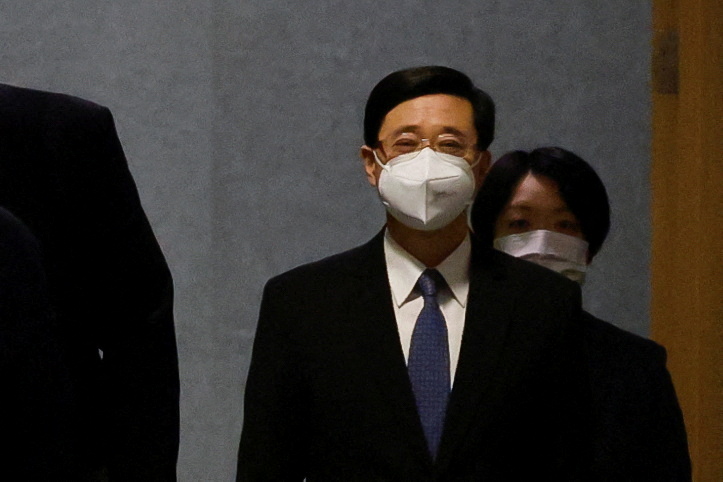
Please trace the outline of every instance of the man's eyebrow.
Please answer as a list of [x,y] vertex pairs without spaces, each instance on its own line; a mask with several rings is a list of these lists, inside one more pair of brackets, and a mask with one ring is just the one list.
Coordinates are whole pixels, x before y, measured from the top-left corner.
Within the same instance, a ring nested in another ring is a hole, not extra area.
[[454,127],[450,126],[444,126],[441,133],[452,134],[462,137],[468,137],[465,133],[458,129]]
[[406,125],[400,127],[396,129],[390,133],[394,136],[397,136],[404,133],[411,132],[416,132],[420,129],[418,125]]
[[[406,125],[398,128],[392,131],[391,135],[396,136],[400,135],[404,133],[417,133],[421,127],[418,125]],[[449,134],[453,134],[462,137],[468,137],[465,133],[458,129],[454,127],[450,126],[442,126],[441,133]]]

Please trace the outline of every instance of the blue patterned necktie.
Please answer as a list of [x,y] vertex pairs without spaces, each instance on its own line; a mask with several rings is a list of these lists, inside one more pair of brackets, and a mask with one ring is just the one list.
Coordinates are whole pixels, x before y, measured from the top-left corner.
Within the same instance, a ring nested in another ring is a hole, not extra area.
[[437,270],[426,269],[420,277],[417,284],[424,300],[424,305],[418,317],[413,331],[408,362],[408,371],[414,394],[418,411],[431,456],[436,457],[442,433],[448,397],[450,390],[450,369],[447,326],[437,300],[437,280],[444,282]]

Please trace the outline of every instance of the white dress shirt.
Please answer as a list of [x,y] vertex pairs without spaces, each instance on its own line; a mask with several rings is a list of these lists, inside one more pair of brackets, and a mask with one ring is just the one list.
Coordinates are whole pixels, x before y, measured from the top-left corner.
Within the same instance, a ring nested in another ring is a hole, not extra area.
[[[415,288],[418,278],[427,267],[401,247],[386,230],[384,241],[385,258],[397,325],[403,352],[406,360],[408,361],[412,335],[417,318],[423,307],[423,297]],[[437,292],[438,302],[447,324],[450,360],[450,379],[453,383],[460,351],[469,286],[469,269],[471,254],[471,242],[468,234],[464,240],[444,261],[434,268],[442,275],[448,285]]]

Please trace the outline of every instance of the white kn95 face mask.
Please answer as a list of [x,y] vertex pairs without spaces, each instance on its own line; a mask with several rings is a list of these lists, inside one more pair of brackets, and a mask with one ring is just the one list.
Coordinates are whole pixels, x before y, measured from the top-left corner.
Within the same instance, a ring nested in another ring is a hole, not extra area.
[[493,243],[495,249],[502,251],[519,258],[524,259],[553,270],[581,284],[584,282],[587,264],[588,243],[584,240],[573,236],[546,230],[536,230],[506,236],[495,239]]
[[475,190],[475,180],[471,165],[463,158],[435,151],[428,146],[420,151],[399,155],[383,165],[374,151],[375,160],[382,170],[378,183],[378,192],[384,206],[393,217],[410,228],[425,231],[440,229],[454,220],[471,204]]

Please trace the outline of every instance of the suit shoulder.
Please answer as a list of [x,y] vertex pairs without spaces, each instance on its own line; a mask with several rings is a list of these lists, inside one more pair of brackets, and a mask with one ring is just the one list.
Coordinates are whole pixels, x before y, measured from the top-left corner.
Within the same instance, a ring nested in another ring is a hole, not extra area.
[[[267,288],[292,284],[301,285],[312,283],[326,282],[333,283],[346,273],[354,273],[357,266],[367,266],[374,261],[373,249],[370,245],[375,241],[309,263],[303,264],[271,278],[267,283]],[[383,256],[376,260],[384,263]]]
[[3,114],[18,117],[27,117],[37,120],[43,118],[55,121],[62,119],[67,119],[71,121],[75,118],[86,119],[91,116],[108,114],[109,110],[105,107],[89,100],[63,93],[59,93],[5,84],[0,84],[0,108]]
[[635,360],[659,365],[665,365],[666,353],[664,347],[651,340],[624,330],[608,322],[602,320],[584,311],[583,320],[591,349],[595,351],[604,351],[610,356],[619,359]]

